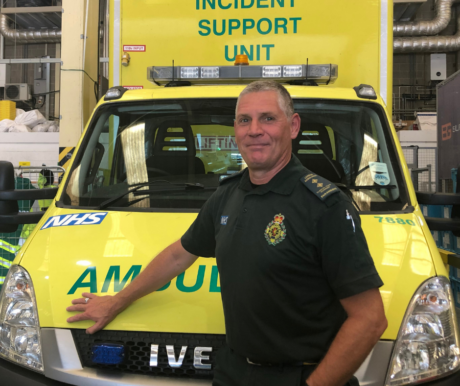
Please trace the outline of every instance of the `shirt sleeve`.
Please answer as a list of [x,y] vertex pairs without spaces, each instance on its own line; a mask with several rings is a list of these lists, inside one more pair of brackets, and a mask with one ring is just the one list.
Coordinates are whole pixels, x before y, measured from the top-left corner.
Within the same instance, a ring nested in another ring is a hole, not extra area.
[[322,260],[322,267],[328,281],[336,295],[340,300],[372,289],[381,287],[383,283],[377,272],[372,258],[370,254],[366,239],[362,229],[359,215],[350,201],[344,199],[330,206],[318,222],[319,242],[320,255]]
[[201,209],[197,217],[181,239],[182,246],[185,250],[194,255],[204,257],[214,257],[216,245],[214,220],[215,216],[214,212],[215,192],[206,202]]

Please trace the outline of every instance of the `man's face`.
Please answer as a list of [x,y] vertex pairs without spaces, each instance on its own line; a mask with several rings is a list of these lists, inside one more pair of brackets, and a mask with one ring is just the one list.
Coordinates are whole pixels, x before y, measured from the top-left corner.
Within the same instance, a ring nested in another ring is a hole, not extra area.
[[239,102],[234,125],[236,141],[240,152],[249,168],[253,170],[271,170],[284,161],[289,160],[292,148],[292,139],[296,138],[300,127],[300,118],[298,114],[294,114],[291,118],[288,118],[280,107],[278,93],[275,91],[265,91],[263,92],[256,92],[247,94],[241,97]]

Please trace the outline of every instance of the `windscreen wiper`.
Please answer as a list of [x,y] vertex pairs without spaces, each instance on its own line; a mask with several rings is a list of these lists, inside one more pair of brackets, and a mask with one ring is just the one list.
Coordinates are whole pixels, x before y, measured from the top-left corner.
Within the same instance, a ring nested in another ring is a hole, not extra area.
[[[137,191],[144,187],[156,185],[159,183],[164,183],[169,184],[176,188],[181,189],[181,188],[190,189],[204,189],[204,185],[197,183],[173,184],[172,182],[165,180],[155,180],[157,181],[141,183],[136,185],[132,188],[125,192],[119,195],[109,199],[101,203],[97,208],[99,210],[105,209],[111,205],[124,197],[129,194]],[[139,194],[150,193],[150,190],[144,190],[146,191],[139,192]],[[167,190],[170,190],[169,186]]]

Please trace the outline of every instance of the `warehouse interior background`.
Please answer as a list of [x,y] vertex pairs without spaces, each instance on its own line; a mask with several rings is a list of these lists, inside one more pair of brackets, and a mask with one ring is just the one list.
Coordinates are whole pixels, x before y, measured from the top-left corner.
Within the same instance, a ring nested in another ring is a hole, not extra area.
[[[61,58],[60,36],[62,25],[62,0],[2,0],[1,5],[2,50],[0,59],[14,59]],[[445,53],[445,71],[438,80],[434,80],[432,74],[431,52],[394,53],[393,80],[393,107],[394,121],[398,127],[400,121],[415,121],[415,112],[436,112],[436,84],[448,77],[460,69],[460,51],[451,49]],[[46,86],[50,88],[46,97],[28,101],[16,100],[17,107],[27,109],[36,107],[50,119],[59,122],[60,110],[59,101],[60,63],[51,63],[43,67],[45,71],[49,66],[49,79],[46,79]],[[395,0],[394,9],[394,23],[410,21],[416,22],[433,20],[437,14],[436,0],[417,0],[410,2]],[[36,65],[24,59],[23,63],[0,64],[0,98],[4,98],[4,84],[29,84],[31,91],[37,78]],[[108,59],[108,3],[104,0],[100,4],[100,40],[99,53],[102,61],[99,68],[98,91],[98,99],[105,94],[108,84],[108,63],[103,61]],[[440,32],[438,36],[454,36],[459,33],[457,20],[460,16],[460,3],[449,1],[452,10],[448,26]],[[42,32],[40,37],[27,40],[25,32]],[[46,40],[44,31],[52,31],[55,35]],[[20,31],[24,34],[13,34]],[[42,7],[55,7],[46,9]]]
[[[436,112],[436,85],[456,72],[460,69],[460,62],[459,47],[455,50],[439,53],[445,54],[444,66],[445,70],[437,80],[432,74],[432,66],[431,59],[433,52],[416,53],[412,52],[394,54],[393,78],[393,101],[394,123],[398,123],[400,119],[410,121],[415,119],[415,112]],[[424,1],[403,2],[395,1],[394,8],[394,23],[411,21],[415,22],[435,20],[437,13],[437,0],[422,0]],[[450,23],[437,35],[442,36],[454,36],[459,33],[460,3],[450,1],[445,3],[452,8]]]

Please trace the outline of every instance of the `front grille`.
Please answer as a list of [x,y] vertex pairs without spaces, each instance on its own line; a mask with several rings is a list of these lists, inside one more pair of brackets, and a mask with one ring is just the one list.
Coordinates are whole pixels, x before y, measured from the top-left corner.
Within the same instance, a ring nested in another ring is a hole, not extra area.
[[[83,366],[87,367],[110,370],[127,373],[173,377],[202,378],[212,379],[217,351],[225,344],[225,335],[168,333],[146,332],[116,331],[100,331],[92,335],[86,334],[85,330],[73,329],[72,334]],[[104,365],[92,363],[92,348],[95,343],[116,343],[125,345],[126,354],[125,361],[118,365]],[[196,369],[193,365],[195,347],[212,347],[213,351],[205,354],[211,358],[209,362],[212,366],[210,370]],[[181,368],[173,368],[169,366],[165,345],[174,345],[176,359],[183,345],[188,347]],[[158,362],[158,367],[150,367],[150,358],[151,344],[159,345]]]

